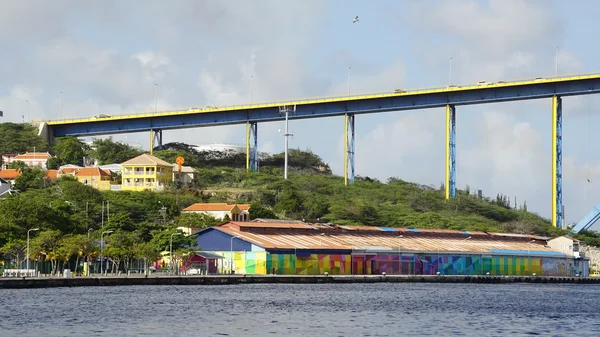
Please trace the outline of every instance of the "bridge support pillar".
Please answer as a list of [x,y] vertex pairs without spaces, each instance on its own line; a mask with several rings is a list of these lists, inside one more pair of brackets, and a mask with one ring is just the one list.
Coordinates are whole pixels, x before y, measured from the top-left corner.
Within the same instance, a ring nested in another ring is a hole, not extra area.
[[150,153],[152,156],[154,147],[157,146],[159,150],[162,150],[162,130],[154,130],[153,128],[150,132]]
[[354,171],[355,163],[355,114],[346,114],[345,117],[344,147],[344,181],[345,185],[353,184],[354,180],[355,170]]
[[456,127],[455,105],[446,105],[446,159],[445,182],[445,195],[446,199],[454,198],[456,195]]
[[555,227],[562,227],[563,223],[562,188],[562,98],[559,96],[553,96],[552,101],[552,225]]
[[246,171],[258,172],[258,151],[257,146],[258,142],[257,137],[257,122],[248,122],[246,125]]

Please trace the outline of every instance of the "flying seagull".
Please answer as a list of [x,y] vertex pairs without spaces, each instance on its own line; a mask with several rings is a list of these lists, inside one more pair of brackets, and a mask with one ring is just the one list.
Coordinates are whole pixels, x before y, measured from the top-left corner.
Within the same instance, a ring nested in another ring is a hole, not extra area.
[[354,20],[353,18],[353,23],[359,22],[358,16],[355,16]]

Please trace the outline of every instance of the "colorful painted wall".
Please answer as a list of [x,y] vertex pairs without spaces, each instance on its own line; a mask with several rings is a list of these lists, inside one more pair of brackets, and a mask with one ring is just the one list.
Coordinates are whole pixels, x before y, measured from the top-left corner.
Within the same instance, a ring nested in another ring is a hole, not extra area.
[[[588,276],[587,262],[583,261],[557,257],[526,257],[466,255],[462,256],[448,255],[409,255],[387,254],[314,254],[299,256],[292,254],[282,254],[262,252],[237,252],[233,251],[233,269],[236,274],[262,274],[273,273],[281,275],[313,275],[322,274],[326,272],[332,275],[365,275],[386,273],[392,275],[434,275],[438,272],[442,275],[484,275],[488,272],[492,275],[506,275],[523,276],[535,274],[541,276],[573,276],[577,274]],[[231,257],[231,252],[214,252],[225,257],[218,268],[225,273],[230,270],[229,261]]]
[[231,269],[237,274],[268,274],[266,265],[267,257],[267,252],[233,251],[233,266],[230,265],[231,261],[231,252],[213,252],[224,257],[219,263],[218,268],[222,273],[228,273]]

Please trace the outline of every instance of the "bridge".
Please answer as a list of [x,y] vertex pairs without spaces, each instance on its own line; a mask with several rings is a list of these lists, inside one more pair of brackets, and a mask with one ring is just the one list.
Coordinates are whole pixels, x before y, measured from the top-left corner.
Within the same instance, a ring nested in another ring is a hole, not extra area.
[[600,73],[565,77],[539,78],[518,81],[480,82],[474,85],[459,86],[451,85],[447,87],[419,90],[395,90],[391,92],[363,95],[353,95],[305,100],[234,106],[195,108],[184,110],[113,116],[101,115],[89,118],[44,121],[40,126],[40,133],[50,141],[55,137],[102,135],[149,131],[151,152],[155,143],[161,148],[163,130],[223,125],[246,124],[246,170],[257,170],[258,164],[257,146],[258,142],[258,123],[285,120],[285,111],[292,111],[289,120],[345,116],[344,179],[346,185],[354,181],[355,115],[381,112],[433,108],[446,108],[446,137],[445,192],[447,200],[456,196],[456,106],[536,99],[552,99],[552,224],[561,228],[563,221],[562,186],[562,97],[600,93]]

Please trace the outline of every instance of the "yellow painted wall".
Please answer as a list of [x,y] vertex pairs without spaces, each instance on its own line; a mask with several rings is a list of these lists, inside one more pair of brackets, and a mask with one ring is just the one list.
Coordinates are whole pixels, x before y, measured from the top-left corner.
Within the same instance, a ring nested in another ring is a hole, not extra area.
[[[122,190],[142,191],[149,189],[153,190],[157,188],[157,183],[164,185],[168,184],[172,179],[172,166],[146,165],[122,165]],[[135,179],[142,179],[142,181],[137,183],[142,185],[139,186],[135,186]],[[152,186],[148,186],[148,179],[154,179]],[[131,184],[129,187],[126,183],[127,179],[131,179]],[[164,172],[159,172],[159,169],[164,169]],[[142,170],[142,172],[136,172],[136,170]],[[147,170],[151,168],[151,172]]]
[[[109,178],[102,180],[101,177],[95,176],[76,176],[77,180],[81,183],[103,191],[110,190],[110,178]],[[86,182],[87,179],[87,184]]]

